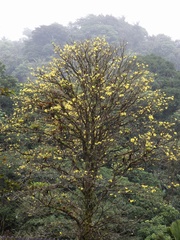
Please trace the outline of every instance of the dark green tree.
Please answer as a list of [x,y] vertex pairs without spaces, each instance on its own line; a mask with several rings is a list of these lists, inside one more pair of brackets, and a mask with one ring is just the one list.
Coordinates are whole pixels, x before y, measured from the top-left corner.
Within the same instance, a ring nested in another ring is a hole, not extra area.
[[155,80],[152,86],[154,90],[155,89],[160,89],[165,92],[168,96],[174,96],[174,101],[170,103],[169,108],[164,111],[162,115],[164,119],[169,119],[176,115],[176,119],[178,116],[178,112],[180,108],[180,72],[176,70],[176,69],[173,63],[168,61],[161,57],[153,54],[150,55],[142,56],[140,58],[144,63],[148,64],[148,68],[150,72],[152,72],[155,76]]
[[69,36],[67,28],[57,23],[54,23],[50,25],[43,25],[39,27],[32,31],[27,40],[25,40],[25,44],[24,51],[25,58],[32,62],[36,61],[38,59],[49,60],[50,58],[53,54],[53,48],[52,43],[60,44],[62,45],[69,40],[68,39]]
[[5,65],[0,62],[0,109],[1,113],[10,114],[13,112],[13,101],[10,99],[9,95],[14,93],[17,89],[17,80],[15,77],[8,75],[7,76]]

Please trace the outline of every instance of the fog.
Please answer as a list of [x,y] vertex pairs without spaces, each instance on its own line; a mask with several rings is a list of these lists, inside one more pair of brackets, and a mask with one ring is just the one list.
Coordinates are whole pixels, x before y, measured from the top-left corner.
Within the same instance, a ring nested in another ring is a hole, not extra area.
[[147,30],[150,35],[156,35],[162,33],[172,38],[172,40],[180,39],[180,32],[179,23],[180,19],[179,10],[179,1],[177,0],[168,1],[160,0],[113,0],[109,1],[99,0],[45,0],[1,0],[0,27],[0,38],[5,37],[11,40],[17,40],[22,37],[23,28],[30,28],[31,30],[41,25],[48,25],[55,22],[64,25],[68,25],[69,22],[73,22],[79,18],[85,17],[89,14],[93,14],[97,15],[101,14],[105,15],[108,14],[116,17],[120,17],[124,16],[127,21],[132,24],[138,23]]

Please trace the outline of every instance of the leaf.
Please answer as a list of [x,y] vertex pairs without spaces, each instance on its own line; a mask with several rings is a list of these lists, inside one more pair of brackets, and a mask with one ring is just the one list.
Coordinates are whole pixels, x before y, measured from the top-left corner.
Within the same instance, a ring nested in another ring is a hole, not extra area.
[[180,220],[177,220],[173,222],[170,227],[170,230],[172,234],[175,239],[176,240],[180,240]]

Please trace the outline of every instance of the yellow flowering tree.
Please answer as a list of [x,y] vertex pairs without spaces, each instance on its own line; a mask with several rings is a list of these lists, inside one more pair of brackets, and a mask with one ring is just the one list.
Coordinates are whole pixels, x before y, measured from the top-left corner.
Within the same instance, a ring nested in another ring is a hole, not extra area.
[[[27,198],[33,206],[38,202],[38,206],[55,211],[61,217],[58,223],[60,235],[78,240],[111,239],[112,235],[108,219],[112,219],[114,213],[115,218],[120,218],[113,210],[113,205],[116,200],[116,196],[121,193],[121,180],[125,172],[130,168],[134,168],[145,162],[167,159],[175,160],[175,147],[172,143],[174,132],[170,123],[157,120],[155,115],[168,106],[168,98],[158,90],[152,92],[151,85],[153,80],[145,65],[137,62],[136,56],[126,56],[125,46],[117,47],[108,44],[104,38],[97,38],[81,42],[75,42],[62,48],[55,46],[55,51],[57,55],[47,67],[40,67],[35,74],[36,80],[28,82],[21,91],[16,102],[14,113],[7,128],[16,133],[17,139],[16,143],[11,143],[10,148],[23,156],[23,163],[18,170],[25,174],[28,181],[23,191],[31,193]],[[111,201],[111,207],[105,203]],[[9,142],[12,136],[9,132]],[[26,176],[29,170],[29,178]]]

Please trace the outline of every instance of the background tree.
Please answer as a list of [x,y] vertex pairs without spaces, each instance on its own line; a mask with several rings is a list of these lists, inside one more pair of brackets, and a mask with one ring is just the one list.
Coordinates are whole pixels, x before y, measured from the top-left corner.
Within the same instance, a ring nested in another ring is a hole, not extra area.
[[176,129],[177,133],[179,133],[180,125],[179,108],[180,110],[180,72],[176,70],[176,69],[173,63],[166,60],[159,56],[157,56],[153,54],[149,55],[143,56],[139,56],[139,61],[141,58],[141,61],[149,65],[148,66],[149,71],[155,74],[154,78],[155,78],[153,85],[152,84],[153,89],[160,89],[165,92],[167,96],[172,96],[174,97],[174,101],[170,103],[167,109],[166,109],[160,114],[163,119],[169,120],[176,119]]
[[107,16],[100,15],[96,16],[92,14],[91,14],[87,16],[88,17],[78,19],[73,23],[69,24],[69,27],[71,31],[71,35],[72,39],[82,40],[99,36],[106,36],[107,40],[111,42],[115,42],[119,41],[119,24],[118,19],[112,16],[106,15]]
[[0,59],[7,67],[8,74],[15,76],[22,82],[26,81],[29,71],[28,67],[35,67],[43,65],[49,61],[53,54],[52,42],[62,45],[71,40],[83,40],[89,38],[100,36],[105,36],[108,42],[111,43],[128,42],[127,50],[134,53],[145,55],[153,53],[164,58],[173,63],[176,69],[180,69],[179,63],[180,55],[179,41],[172,41],[170,37],[162,34],[155,36],[149,36],[147,31],[137,23],[132,25],[126,21],[124,17],[118,18],[108,15],[95,15],[91,14],[86,17],[78,19],[66,26],[56,23],[49,25],[43,25],[32,30],[25,28],[24,33],[25,37],[19,41],[11,41],[3,38],[0,42]]
[[[19,191],[19,184],[20,176],[18,176],[17,171],[18,162],[16,158],[14,158],[14,155],[8,153],[8,151],[5,147],[3,143],[0,141],[0,235],[2,236],[8,234],[13,234],[16,230],[17,232],[22,223],[18,222],[17,215],[17,214],[19,207],[20,202],[18,200],[15,196],[16,191]],[[1,141],[3,136],[1,134],[0,139]]]
[[[29,210],[30,216],[36,212],[36,203],[41,210],[37,213],[51,215],[56,213],[58,226],[54,236],[60,235],[81,240],[100,239],[117,239],[123,234],[113,227],[120,223],[122,212],[116,207],[118,203],[124,176],[128,169],[138,167],[149,162],[164,159],[176,160],[175,147],[172,140],[174,133],[170,123],[156,120],[154,115],[166,107],[168,98],[158,90],[152,92],[151,87],[152,79],[144,64],[139,64],[134,56],[130,57],[126,56],[124,47],[117,48],[110,45],[102,38],[80,42],[76,42],[72,45],[65,45],[63,49],[55,46],[56,57],[48,67],[39,69],[36,77],[37,81],[27,83],[17,100],[14,114],[10,121],[10,131],[17,133],[18,139],[14,146],[23,156],[24,160],[19,169],[26,180],[29,170],[29,177],[21,194],[25,194],[25,199],[31,202],[32,206]],[[12,134],[9,132],[9,140]]]
[[63,45],[68,39],[69,34],[68,33],[68,29],[65,27],[57,23],[53,23],[53,24],[47,26],[45,25],[38,27],[30,33],[28,31],[28,37],[25,41],[25,45],[23,50],[25,55],[28,60],[32,62],[37,60],[38,59],[49,60],[50,58],[53,54],[53,49],[52,42]]
[[81,18],[74,22],[69,25],[70,29],[70,36],[74,39],[81,40],[99,36],[100,37],[106,36],[107,41],[110,43],[115,43],[119,44],[120,40],[122,42],[128,42],[128,49],[132,50],[132,48],[134,52],[138,51],[140,46],[141,46],[142,49],[143,42],[147,40],[146,38],[148,35],[147,31],[141,27],[137,24],[136,25],[132,25],[127,22],[126,22],[124,17],[120,18],[116,18],[110,15],[95,15],[91,14],[84,18]]
[[180,68],[179,64],[178,64],[180,56],[180,54],[179,47],[177,42],[172,40],[170,37],[163,34],[159,34],[155,36],[148,36],[148,39],[147,37],[146,41],[142,47],[139,52],[140,53],[144,55],[154,54],[163,58],[173,63],[176,69],[179,70]]
[[[6,136],[0,132],[0,235],[11,233],[12,229],[19,228],[16,219],[16,211],[15,211],[18,207],[18,202],[14,198],[14,192],[18,189],[18,184],[17,179],[19,178],[16,171],[17,169],[18,162],[14,163],[14,155],[8,153],[8,146],[5,141]],[[4,65],[0,62],[0,121],[0,129],[1,131],[2,125],[6,125],[6,117],[11,115],[13,111],[13,102],[10,96],[16,92],[18,87],[17,79],[13,77],[6,74],[6,70]]]
[[7,74],[6,71],[5,65],[0,62],[0,111],[6,113],[4,114],[8,114],[12,113],[13,109],[13,105],[12,107],[13,102],[11,98],[8,96],[17,90],[18,83],[17,85],[17,79],[14,77]]
[[7,74],[12,74],[12,73],[21,61],[22,53],[22,49],[23,45],[22,42],[15,41],[11,41],[7,39],[4,38],[0,40],[0,60],[3,64],[7,66]]

